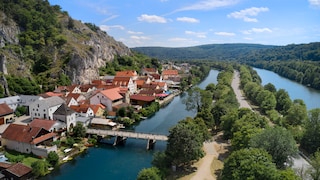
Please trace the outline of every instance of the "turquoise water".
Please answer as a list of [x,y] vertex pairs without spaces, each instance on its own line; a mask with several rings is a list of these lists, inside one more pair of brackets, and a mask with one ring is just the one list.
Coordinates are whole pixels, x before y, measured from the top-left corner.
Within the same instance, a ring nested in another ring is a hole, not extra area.
[[320,108],[320,91],[305,86],[280,76],[274,72],[262,69],[254,68],[257,72],[260,77],[261,77],[262,81],[262,85],[264,85],[268,83],[272,83],[277,89],[285,89],[288,93],[290,97],[292,100],[297,99],[302,99],[305,103],[307,107],[308,111],[309,110],[316,108]]
[[[166,142],[157,141],[153,150],[147,151],[146,148],[147,143],[146,140],[127,139],[125,146],[117,146],[115,147],[109,144],[101,144],[97,147],[90,148],[84,153],[78,156],[71,161],[64,164],[42,179],[68,180],[73,179],[92,179],[97,180],[101,179],[120,180],[134,180],[141,169],[151,167],[151,163],[154,152],[160,151],[164,151],[166,147]],[[195,112],[185,110],[185,106],[182,101],[186,97],[186,93],[182,95],[175,97],[173,101],[165,107],[159,110],[154,116],[142,121],[131,129],[137,132],[145,132],[169,135],[169,129],[179,121],[187,117],[195,117]],[[205,88],[207,84],[212,83],[216,84],[217,80],[218,71],[214,70],[211,70],[209,75],[203,82],[198,85],[201,88]]]

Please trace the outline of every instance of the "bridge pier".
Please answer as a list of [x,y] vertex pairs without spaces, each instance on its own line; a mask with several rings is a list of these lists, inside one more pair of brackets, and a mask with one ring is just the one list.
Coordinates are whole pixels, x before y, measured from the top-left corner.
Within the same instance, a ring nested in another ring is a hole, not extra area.
[[153,149],[156,142],[156,140],[152,139],[148,139],[147,146],[146,150],[147,149],[148,150]]
[[123,144],[122,145],[126,142],[127,137],[117,136],[116,135],[113,146],[115,146],[119,144]]

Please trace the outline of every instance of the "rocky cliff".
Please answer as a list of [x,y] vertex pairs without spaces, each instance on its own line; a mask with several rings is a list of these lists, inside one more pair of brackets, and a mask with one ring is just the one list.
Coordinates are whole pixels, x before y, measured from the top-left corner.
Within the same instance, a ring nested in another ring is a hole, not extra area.
[[[52,7],[48,5],[48,2],[35,0],[28,2],[10,2],[10,4],[2,2],[6,8],[28,7],[24,5],[22,6],[18,3],[27,3],[39,6],[39,2],[49,13],[55,15],[50,19],[54,19],[55,26],[49,27],[39,24],[40,30],[36,29],[38,25],[37,23],[29,23],[21,24],[22,20],[21,15],[26,17],[23,18],[39,19],[39,17],[33,17],[35,12],[28,14],[29,9],[23,9],[20,11],[9,11],[0,12],[0,73],[5,75],[12,76],[21,76],[36,80],[40,85],[47,84],[52,84],[56,82],[62,74],[66,75],[74,83],[87,83],[91,80],[99,77],[99,68],[105,66],[107,62],[112,61],[115,56],[129,56],[132,54],[129,48],[122,43],[115,40],[106,33],[94,25],[81,22],[73,19],[65,12],[61,12],[59,7]],[[43,27],[48,28],[43,30]]]

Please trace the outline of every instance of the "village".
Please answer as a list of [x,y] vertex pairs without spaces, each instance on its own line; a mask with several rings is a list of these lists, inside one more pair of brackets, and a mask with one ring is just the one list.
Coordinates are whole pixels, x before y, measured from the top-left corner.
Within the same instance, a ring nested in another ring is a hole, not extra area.
[[[54,142],[66,137],[71,132],[76,125],[80,124],[85,128],[91,127],[101,129],[118,130],[125,127],[125,125],[116,121],[117,113],[121,109],[129,107],[137,113],[146,108],[156,101],[160,106],[170,102],[175,95],[179,94],[180,81],[188,72],[190,68],[188,64],[182,64],[178,66],[171,64],[164,65],[161,73],[155,68],[143,68],[139,74],[133,70],[126,70],[116,72],[115,76],[104,76],[90,82],[89,84],[75,84],[68,86],[57,86],[54,91],[36,95],[19,95],[2,98],[0,100],[0,128],[2,156],[0,158],[0,169],[2,173],[0,176],[8,178],[20,179],[29,178],[32,174],[32,168],[21,163],[9,163],[3,154],[7,150],[12,150],[24,154],[31,154],[41,158],[46,158],[50,152],[54,151],[59,154],[60,161],[68,160],[72,155],[72,148],[59,149]],[[16,117],[15,111],[21,107],[25,108],[26,113]]]

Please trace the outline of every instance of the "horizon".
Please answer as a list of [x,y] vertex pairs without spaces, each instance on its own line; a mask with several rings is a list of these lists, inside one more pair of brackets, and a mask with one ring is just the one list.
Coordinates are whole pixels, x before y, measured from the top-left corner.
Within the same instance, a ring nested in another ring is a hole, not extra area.
[[262,0],[258,1],[252,0],[187,0],[183,1],[163,0],[143,0],[133,2],[129,0],[116,1],[106,0],[100,0],[96,2],[92,2],[89,0],[70,0],[66,1],[56,0],[49,0],[51,5],[59,5],[63,11],[67,11],[72,18],[80,21],[94,24],[118,41],[123,43],[130,48],[139,47],[166,47],[173,48],[190,47],[209,44],[256,44],[278,46],[284,46],[292,44],[306,44],[320,41],[320,25],[318,22],[320,18],[320,0],[298,0],[294,2],[287,0]]

